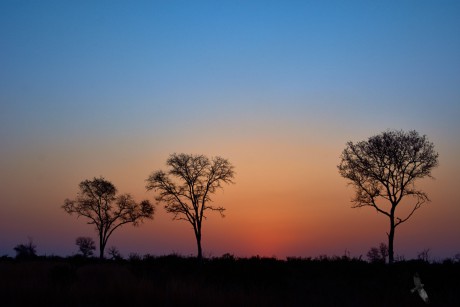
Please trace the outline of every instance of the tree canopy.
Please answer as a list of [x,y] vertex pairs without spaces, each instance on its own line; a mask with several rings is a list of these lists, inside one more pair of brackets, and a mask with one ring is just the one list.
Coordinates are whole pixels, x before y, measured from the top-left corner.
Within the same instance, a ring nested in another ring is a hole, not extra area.
[[[415,183],[418,178],[431,177],[431,170],[438,165],[438,154],[434,149],[433,143],[429,142],[425,135],[421,136],[414,130],[408,132],[389,130],[371,137],[367,140],[356,143],[348,142],[341,156],[341,161],[338,167],[340,175],[348,180],[355,189],[355,195],[352,200],[354,208],[368,206],[375,208],[380,213],[385,214],[390,220],[389,245],[389,261],[393,263],[393,242],[395,227],[408,220],[413,214],[418,209],[429,199],[426,193],[416,188]],[[413,200],[411,209],[407,215],[400,217],[395,214],[396,208],[405,197]]]
[[79,185],[80,190],[75,200],[66,199],[62,207],[67,213],[72,214],[76,213],[77,217],[83,216],[88,219],[88,224],[95,224],[99,236],[100,258],[104,258],[104,249],[109,238],[114,231],[122,225],[130,223],[136,226],[145,218],[152,219],[156,208],[147,200],[137,203],[130,194],[126,194],[116,195],[117,190],[111,182],[102,177],[91,180],[84,180]]

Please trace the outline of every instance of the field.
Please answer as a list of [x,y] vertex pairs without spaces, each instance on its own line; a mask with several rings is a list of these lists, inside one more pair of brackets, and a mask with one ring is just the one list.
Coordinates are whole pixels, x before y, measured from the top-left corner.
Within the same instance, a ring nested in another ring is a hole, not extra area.
[[342,257],[306,259],[292,258],[285,260],[258,257],[238,258],[228,255],[218,258],[206,259],[200,262],[193,258],[172,255],[158,257],[148,256],[117,261],[79,258],[40,257],[28,260],[17,260],[5,257],[0,259],[0,306],[208,306],[425,306],[418,294],[409,292],[413,285],[412,275],[418,271],[433,306],[459,306],[459,286],[457,281],[460,271],[460,264],[447,261],[440,263],[431,263],[420,261],[408,261],[398,262],[390,266],[380,263],[371,264],[361,260]]

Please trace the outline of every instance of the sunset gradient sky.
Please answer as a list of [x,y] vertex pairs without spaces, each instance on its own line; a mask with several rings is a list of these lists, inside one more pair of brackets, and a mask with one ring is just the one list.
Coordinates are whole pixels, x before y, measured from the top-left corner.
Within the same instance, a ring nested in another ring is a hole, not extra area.
[[[225,219],[211,212],[203,227],[204,256],[219,256],[226,252],[241,256],[294,256],[343,255],[346,250],[353,256],[365,255],[369,248],[387,240],[388,219],[370,208],[350,209],[353,190],[337,172],[340,155],[347,141],[360,141],[388,129],[416,130],[428,136],[439,153],[440,166],[432,172],[436,180],[424,179],[418,184],[432,199],[395,232],[395,254],[414,259],[421,250],[430,248],[432,258],[440,259],[460,253],[460,202],[456,193],[460,188],[460,1],[45,1],[5,0],[0,3],[0,255],[14,255],[13,246],[33,238],[39,254],[71,255],[77,252],[75,238],[82,235],[97,238],[93,228],[82,219],[67,215],[61,207],[65,198],[74,198],[80,181],[101,175],[114,183],[120,192],[132,193],[137,200],[154,199],[154,193],[145,191],[145,180],[152,171],[165,169],[165,161],[171,153],[188,153],[227,157],[236,169],[235,183],[216,193],[215,201],[227,208]],[[119,248],[124,257],[132,253],[162,255],[176,252],[185,255],[197,253],[192,228],[184,222],[173,221],[159,205],[155,218],[137,228],[127,226],[115,232],[107,244]]]

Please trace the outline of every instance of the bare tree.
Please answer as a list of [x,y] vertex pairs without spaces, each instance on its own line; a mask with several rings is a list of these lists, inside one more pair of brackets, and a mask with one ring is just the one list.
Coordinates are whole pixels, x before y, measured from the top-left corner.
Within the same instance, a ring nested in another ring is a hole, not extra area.
[[165,208],[168,213],[173,213],[173,220],[184,220],[188,222],[192,225],[196,239],[198,251],[198,259],[202,260],[202,249],[201,244],[203,219],[207,210],[219,212],[223,217],[224,207],[215,207],[208,204],[212,201],[210,195],[216,192],[217,189],[222,188],[222,183],[233,183],[234,172],[233,167],[227,159],[217,157],[210,159],[203,155],[181,154],[171,154],[166,163],[170,168],[169,172],[159,171],[155,171],[148,177],[147,182],[146,189],[157,191],[156,200],[165,204]]
[[[356,143],[348,142],[341,156],[341,161],[338,167],[340,175],[349,180],[351,185],[355,187],[355,196],[352,200],[354,208],[369,206],[388,217],[390,222],[390,229],[388,234],[388,242],[389,264],[394,262],[394,251],[393,244],[396,227],[410,218],[416,210],[429,200],[427,194],[415,188],[415,181],[420,178],[431,177],[431,170],[438,165],[438,154],[434,150],[434,144],[428,141],[425,135],[421,136],[415,131],[404,132],[389,130],[378,135],[370,137],[367,141],[363,141]],[[407,215],[401,218],[396,215],[396,207],[406,198],[413,201],[404,202],[404,206],[410,206]]]
[[125,224],[131,223],[136,227],[145,217],[152,220],[155,208],[147,199],[139,203],[135,202],[130,194],[123,194],[116,196],[117,191],[114,185],[102,177],[82,181],[79,185],[80,190],[75,200],[66,199],[62,207],[67,213],[71,214],[75,213],[78,217],[83,216],[90,220],[87,223],[95,225],[99,236],[100,259],[104,258],[104,250],[107,242],[114,230]]
[[94,240],[92,238],[88,237],[78,237],[76,240],[76,244],[79,248],[79,250],[81,253],[85,258],[88,257],[93,256],[94,250],[96,249]]

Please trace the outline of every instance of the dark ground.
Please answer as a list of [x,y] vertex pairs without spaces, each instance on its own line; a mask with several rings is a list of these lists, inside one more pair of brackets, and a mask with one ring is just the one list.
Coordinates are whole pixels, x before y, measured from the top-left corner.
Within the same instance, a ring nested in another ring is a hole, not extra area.
[[193,258],[173,256],[167,256],[115,261],[109,260],[101,261],[96,259],[43,257],[26,260],[16,260],[9,258],[0,258],[0,306],[279,306],[422,306],[426,305],[416,293],[412,294],[410,290],[413,286],[413,274],[418,271],[431,301],[431,306],[460,306],[460,284],[458,280],[460,264],[447,261],[440,263],[429,263],[421,261],[403,261],[392,265],[372,264],[359,260],[345,257],[279,260],[259,257],[236,259],[230,255],[220,258],[206,259],[199,263]]

